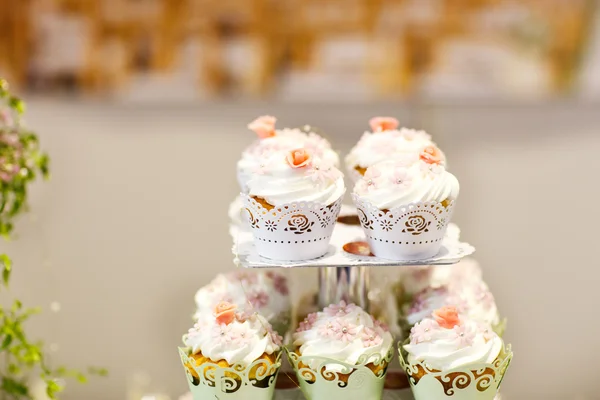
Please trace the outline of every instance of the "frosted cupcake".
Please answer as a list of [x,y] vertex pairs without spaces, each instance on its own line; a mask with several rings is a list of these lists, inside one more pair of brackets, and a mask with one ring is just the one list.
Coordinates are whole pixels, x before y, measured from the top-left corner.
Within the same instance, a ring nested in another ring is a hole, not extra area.
[[425,318],[430,317],[435,310],[447,306],[455,306],[460,314],[474,321],[493,326],[497,326],[501,323],[498,311],[493,295],[484,281],[480,281],[476,283],[464,284],[461,282],[455,282],[442,286],[434,288],[426,288],[416,295],[405,313],[405,318],[408,324],[412,326]]
[[301,129],[291,129],[287,128],[281,129],[275,129],[276,118],[271,116],[262,116],[249,124],[248,128],[257,134],[258,140],[251,145],[242,154],[242,158],[238,161],[237,166],[238,181],[240,185],[242,192],[246,192],[248,188],[247,184],[256,170],[260,170],[265,158],[274,152],[289,151],[299,148],[305,148],[315,156],[327,163],[337,167],[339,166],[339,155],[331,148],[331,144],[325,139],[313,131],[310,126],[306,126]]
[[400,362],[408,377],[415,400],[442,400],[446,399],[467,400],[492,400],[496,395],[504,375],[512,358],[510,346],[505,347],[501,338],[493,332],[489,326],[469,319],[459,314],[455,307],[445,307],[434,311],[431,318],[426,318],[414,326],[406,343],[400,346]]
[[328,251],[328,245],[341,204],[345,188],[342,173],[333,165],[325,160],[318,158],[305,148],[290,151],[274,153],[264,159],[260,169],[254,172],[248,183],[248,193],[242,195],[249,224],[254,237],[254,243],[259,255],[276,260],[304,260],[320,257]]
[[[428,146],[436,146],[429,135],[425,131],[403,128],[397,129],[399,124],[397,119],[390,117],[374,117],[369,122],[372,132],[365,132],[357,144],[351,149],[350,153],[346,156],[345,161],[349,176],[356,182],[363,176],[368,168],[380,162],[388,160],[392,160],[409,155],[419,154],[422,149]],[[445,163],[445,156],[440,152],[441,162]]]
[[399,282],[400,286],[399,290],[408,298],[412,301],[412,296],[429,288],[438,288],[453,283],[466,285],[472,283],[479,283],[482,279],[482,272],[478,262],[471,258],[465,258],[458,263],[452,266],[444,265],[420,266],[407,266],[400,271],[400,275]]
[[248,398],[269,399],[273,397],[275,380],[280,366],[281,337],[273,331],[270,324],[260,315],[239,310],[236,305],[222,301],[215,308],[212,318],[207,318],[195,324],[183,338],[186,348],[180,348],[180,353],[188,378],[190,389],[194,399],[199,400],[210,398]]
[[197,320],[205,318],[212,318],[213,311],[219,302],[225,301],[236,304],[246,305],[266,319],[280,335],[285,336],[290,323],[291,313],[291,306],[287,279],[283,274],[273,271],[237,270],[226,274],[220,274],[207,285],[198,290],[195,296],[195,302],[198,309],[193,317]]
[[327,307],[321,312],[310,314],[301,324],[293,336],[293,348],[288,354],[298,377],[302,391],[308,399],[319,399],[329,396],[333,398],[342,397],[347,400],[361,399],[377,399],[381,396],[387,367],[392,357],[391,349],[393,340],[389,330],[358,306],[342,302]]
[[393,161],[384,161],[369,167],[362,179],[357,182],[354,188],[353,199],[357,207],[360,221],[373,254],[379,257],[394,260],[423,260],[434,256],[439,252],[453,209],[453,205],[459,193],[459,184],[457,179],[444,168],[439,150],[434,147],[425,147],[419,154],[406,156]]

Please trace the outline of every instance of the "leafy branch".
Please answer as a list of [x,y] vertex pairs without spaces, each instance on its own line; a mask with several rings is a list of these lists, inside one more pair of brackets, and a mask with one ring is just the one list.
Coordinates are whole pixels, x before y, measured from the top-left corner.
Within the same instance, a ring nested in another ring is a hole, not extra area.
[[[0,79],[0,235],[8,239],[13,229],[13,220],[27,209],[28,185],[40,175],[46,179],[49,175],[48,165],[49,161],[48,155],[40,150],[38,139],[35,133],[25,128],[21,121],[26,106],[20,99],[10,94],[6,80]],[[40,312],[40,308],[25,308],[20,300],[14,298],[10,307],[0,307],[0,400],[19,400],[32,399],[29,383],[32,374],[37,374],[45,383],[47,396],[54,400],[63,389],[62,381],[66,378],[73,378],[82,383],[88,381],[85,373],[63,367],[54,368],[49,365],[42,341],[30,340],[25,330],[25,323],[33,316]],[[9,256],[0,254],[0,292],[7,294],[13,266]],[[89,368],[87,372],[94,375],[106,375],[106,370],[97,368]],[[11,304],[10,300],[3,300],[1,304]]]

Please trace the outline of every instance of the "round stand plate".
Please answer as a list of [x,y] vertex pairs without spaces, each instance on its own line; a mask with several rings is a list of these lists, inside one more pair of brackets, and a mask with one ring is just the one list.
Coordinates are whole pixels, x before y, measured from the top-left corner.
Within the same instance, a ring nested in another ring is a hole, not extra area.
[[258,255],[254,246],[252,233],[242,227],[235,225],[230,226],[230,232],[234,240],[233,252],[238,256],[241,265],[248,268],[275,268],[298,267],[344,267],[353,266],[376,267],[422,265],[437,265],[454,264],[475,251],[474,247],[459,240],[460,230],[455,224],[450,224],[445,237],[442,243],[442,247],[438,254],[429,259],[406,261],[397,261],[384,259],[372,256],[365,241],[363,231],[360,226],[338,223],[334,229],[327,254],[315,259],[298,261],[280,261],[268,259]]

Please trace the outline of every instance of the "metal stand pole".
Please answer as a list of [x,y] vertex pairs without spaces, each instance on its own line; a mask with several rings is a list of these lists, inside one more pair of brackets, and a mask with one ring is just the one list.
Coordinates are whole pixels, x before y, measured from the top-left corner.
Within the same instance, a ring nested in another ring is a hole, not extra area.
[[370,285],[369,267],[364,267],[353,266],[351,267],[323,267],[319,268],[319,293],[318,300],[320,309],[331,304],[343,300],[347,302],[354,303],[358,305],[368,312],[370,311],[370,306],[368,296]]

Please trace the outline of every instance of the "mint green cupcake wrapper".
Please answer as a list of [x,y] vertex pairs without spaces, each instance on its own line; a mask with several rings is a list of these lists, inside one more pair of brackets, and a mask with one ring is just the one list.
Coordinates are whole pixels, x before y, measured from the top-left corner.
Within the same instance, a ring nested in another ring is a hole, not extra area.
[[352,400],[380,400],[382,396],[385,377],[389,364],[393,357],[393,347],[383,358],[380,354],[372,355],[366,355],[360,358],[354,366],[331,358],[311,356],[302,356],[286,348],[286,353],[298,379],[300,388],[307,400],[335,399]]
[[402,347],[409,340],[399,343],[399,355],[400,365],[407,375],[415,400],[494,400],[513,356],[511,346],[507,345],[493,363],[483,363],[473,364],[444,371],[440,371],[432,369],[422,362],[410,364],[407,360],[407,353]]
[[207,362],[197,366],[194,359],[189,354],[189,349],[179,348],[180,357],[185,370],[190,390],[194,400],[207,400],[211,399],[230,400],[270,400],[274,397],[275,384],[281,363],[282,352],[278,353],[275,364],[261,358],[246,366],[237,363],[230,367],[223,367],[213,362]]

